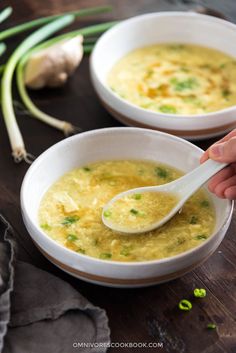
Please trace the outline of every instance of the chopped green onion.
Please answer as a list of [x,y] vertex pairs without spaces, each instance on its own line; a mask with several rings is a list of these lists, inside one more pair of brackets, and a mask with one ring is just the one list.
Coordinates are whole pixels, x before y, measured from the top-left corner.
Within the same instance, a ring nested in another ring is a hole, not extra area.
[[196,288],[194,290],[194,296],[197,297],[201,298],[206,297],[206,290],[203,288],[200,289]]
[[50,231],[52,228],[51,226],[46,223],[45,224],[41,224],[40,227],[44,230]]
[[111,216],[111,211],[110,210],[105,210],[107,211],[104,211],[103,215],[105,215],[103,216],[107,218]]
[[189,223],[192,224],[197,224],[198,222],[198,218],[196,216],[192,216]]
[[172,78],[170,81],[170,83],[174,86],[174,90],[177,91],[182,92],[180,91],[190,90],[198,86],[198,83],[195,77],[194,77],[184,80],[180,80],[176,78]]
[[212,323],[210,323],[207,325],[207,329],[214,330],[212,329],[216,329],[216,324]]
[[170,105],[163,105],[159,107],[159,111],[163,112],[164,113],[176,114],[177,112],[177,110],[174,106]]
[[87,253],[86,252],[84,249],[80,248],[79,248],[75,251],[83,254]]
[[101,253],[100,256],[101,259],[110,259],[112,256],[112,254],[110,253]]
[[185,299],[184,299],[180,301],[178,306],[180,310],[186,311],[190,311],[192,308],[192,303],[189,301]]
[[140,212],[137,210],[132,208],[131,210],[130,208],[130,213],[133,213],[131,214],[136,215]]
[[13,11],[12,7],[8,6],[10,7],[7,7],[0,12],[0,23],[2,23],[4,21],[12,14],[12,9]]
[[67,225],[65,226],[70,225],[75,223],[80,219],[79,217],[75,215],[76,216],[69,216],[65,217],[61,224],[63,225]]
[[73,241],[72,242],[78,239],[78,237],[77,236],[73,234],[69,234],[67,237],[68,242],[69,241]]
[[13,109],[12,94],[11,90],[13,74],[16,66],[20,58],[31,48],[37,44],[57,31],[72,23],[75,17],[71,15],[66,16],[62,17],[51,23],[39,29],[26,38],[15,50],[6,63],[6,67],[3,74],[2,81],[2,111],[9,137],[12,149],[12,154],[15,161],[18,162],[24,160],[30,163],[30,155],[26,152],[22,136],[19,129]]
[[156,172],[157,176],[164,179],[167,178],[168,174],[168,173],[165,169],[160,167],[156,167],[155,170],[155,174]]
[[87,167],[83,167],[83,170],[87,172],[91,171],[91,168]]
[[209,205],[209,201],[205,200],[204,200],[202,201],[201,201],[200,205],[203,207],[209,207],[210,203]]
[[142,196],[143,195],[136,193],[138,194],[134,194],[133,197],[135,200],[140,200]]
[[222,90],[222,95],[225,99],[226,98],[231,94],[230,90],[226,89]]
[[198,234],[200,235],[196,235],[195,238],[196,239],[198,240],[207,239],[207,236],[204,234]]

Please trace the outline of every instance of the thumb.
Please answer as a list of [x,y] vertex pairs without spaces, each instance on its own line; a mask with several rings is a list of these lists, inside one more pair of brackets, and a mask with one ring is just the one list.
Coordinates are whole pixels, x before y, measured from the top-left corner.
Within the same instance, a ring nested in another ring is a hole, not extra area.
[[236,137],[234,137],[229,140],[225,142],[216,144],[210,147],[209,152],[209,157],[214,160],[221,162],[228,163],[236,162]]

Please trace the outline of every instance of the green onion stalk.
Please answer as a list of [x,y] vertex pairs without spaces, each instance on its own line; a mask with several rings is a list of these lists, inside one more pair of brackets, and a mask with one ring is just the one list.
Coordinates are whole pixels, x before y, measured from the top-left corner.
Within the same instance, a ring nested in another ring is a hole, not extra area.
[[29,112],[30,112],[29,117],[33,117],[38,119],[47,124],[59,130],[63,131],[66,136],[67,136],[76,132],[80,130],[80,129],[74,126],[70,123],[65,121],[60,120],[43,112],[34,104],[29,96],[26,88],[24,82],[24,69],[25,61],[21,60],[17,67],[16,76],[18,90],[21,98],[24,104],[27,108]]
[[[5,30],[0,32],[0,41],[33,28],[36,27],[40,27],[38,26],[44,25],[61,17],[67,15],[73,15],[75,18],[80,17],[97,14],[99,13],[103,13],[111,11],[111,6],[103,6],[99,7],[94,7],[90,8],[82,9],[78,11],[72,11],[67,13],[50,16],[41,18],[21,24]],[[0,21],[1,19],[1,12],[0,14]]]
[[14,112],[13,106],[12,91],[12,80],[15,68],[20,58],[34,46],[47,38],[51,35],[65,27],[70,24],[74,21],[75,16],[71,15],[65,15],[46,25],[34,32],[30,35],[17,47],[8,60],[6,64],[2,79],[2,111],[8,133],[11,146],[12,150],[12,154],[15,161],[19,162],[23,160],[30,163],[32,160],[32,156],[26,152],[22,136],[19,129]]
[[[33,54],[49,47],[60,41],[68,39],[80,34],[86,36],[93,34],[97,34],[103,32],[115,24],[117,22],[110,22],[108,23],[100,24],[87,27],[55,37],[38,45],[26,53],[20,61],[17,67],[16,73],[16,77],[18,89],[21,98],[24,104],[30,113],[29,117],[30,116],[38,119],[47,124],[64,132],[66,136],[70,134],[74,133],[80,129],[65,121],[62,121],[43,112],[35,105],[28,94],[24,81],[24,72],[25,66],[27,62]],[[84,48],[85,52],[91,51],[93,45],[85,45]]]

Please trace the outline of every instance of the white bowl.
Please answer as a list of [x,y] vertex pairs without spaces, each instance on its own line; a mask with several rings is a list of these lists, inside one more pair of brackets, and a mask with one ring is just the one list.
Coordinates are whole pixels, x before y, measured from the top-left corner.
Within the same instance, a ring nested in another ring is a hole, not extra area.
[[126,159],[151,160],[166,163],[187,172],[198,166],[202,150],[185,140],[164,133],[152,131],[151,129],[127,128],[110,128],[86,132],[66,139],[53,146],[36,159],[27,172],[22,185],[21,194],[21,205],[24,222],[28,231],[34,242],[43,254],[58,267],[74,276],[90,282],[111,286],[127,287],[146,286],[170,280],[180,276],[189,271],[204,261],[216,250],[223,238],[229,225],[232,213],[232,202],[211,196],[215,206],[217,219],[214,234],[207,240],[197,247],[176,256],[159,260],[132,263],[101,260],[77,253],[62,246],[46,235],[38,225],[38,209],[42,197],[49,187],[60,177],[71,169],[97,161],[105,160]]
[[215,136],[223,134],[236,127],[236,106],[215,112],[198,115],[182,115],[164,114],[144,109],[133,104],[120,97],[110,89],[107,83],[107,75],[117,61],[131,51],[137,48],[153,44],[162,43],[177,43],[196,44],[220,50],[236,58],[236,46],[231,44],[236,42],[236,25],[221,19],[210,16],[195,13],[185,12],[159,12],[138,16],[121,22],[103,34],[96,44],[91,56],[90,65],[90,71],[93,84],[96,91],[104,107],[116,118],[125,124],[132,126],[145,127],[167,132],[188,139],[201,139]]

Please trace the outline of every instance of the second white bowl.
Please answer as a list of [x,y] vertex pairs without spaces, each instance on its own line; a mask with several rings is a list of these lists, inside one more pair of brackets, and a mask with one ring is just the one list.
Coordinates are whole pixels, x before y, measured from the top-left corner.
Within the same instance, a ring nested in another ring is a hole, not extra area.
[[138,16],[121,22],[103,34],[96,44],[91,56],[90,65],[91,78],[95,89],[104,107],[116,118],[127,125],[150,128],[166,132],[189,139],[202,139],[223,134],[236,127],[236,106],[219,111],[200,115],[190,116],[167,114],[163,114],[141,108],[125,100],[120,97],[110,89],[107,83],[107,75],[116,62],[129,52],[137,48],[149,45],[161,43],[175,43],[196,44],[220,50],[233,57],[236,58],[236,46],[232,45],[236,40],[236,25],[221,19],[196,13],[184,12],[160,12]]

